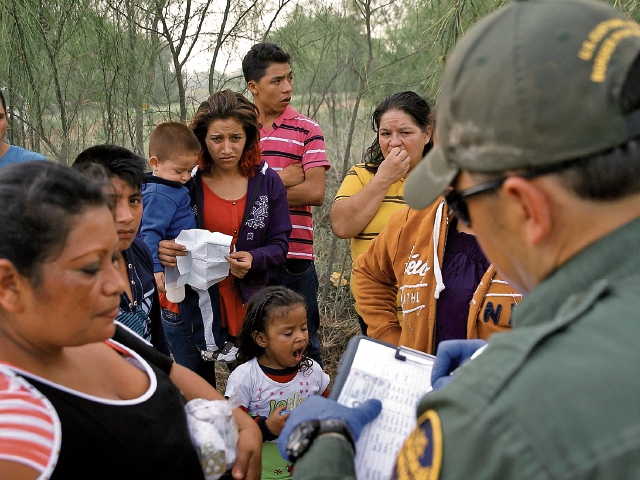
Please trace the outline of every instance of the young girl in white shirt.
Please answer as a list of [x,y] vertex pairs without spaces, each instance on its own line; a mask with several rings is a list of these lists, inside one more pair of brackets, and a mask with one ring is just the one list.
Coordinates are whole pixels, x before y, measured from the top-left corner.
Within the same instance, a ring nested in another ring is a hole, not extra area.
[[306,356],[309,344],[306,307],[304,297],[286,287],[272,286],[264,289],[254,295],[248,304],[246,314],[238,339],[238,366],[229,376],[225,395],[234,405],[243,408],[255,419],[263,434],[262,479],[286,478],[291,476],[292,464],[280,457],[276,442],[291,409],[299,405],[309,396],[319,394],[328,396],[329,377],[314,360]]

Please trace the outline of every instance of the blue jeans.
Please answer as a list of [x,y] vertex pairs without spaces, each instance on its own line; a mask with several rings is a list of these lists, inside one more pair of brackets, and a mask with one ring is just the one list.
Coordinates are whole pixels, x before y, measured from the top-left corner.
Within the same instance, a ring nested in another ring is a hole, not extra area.
[[322,367],[323,365],[319,341],[317,337],[317,333],[320,323],[320,319],[317,296],[318,297],[319,282],[314,262],[309,260],[296,260],[288,259],[283,266],[270,270],[269,275],[269,285],[283,285],[295,291],[305,297],[307,308],[307,315],[309,335],[309,350],[308,355]]
[[170,349],[176,363],[193,371],[202,377],[215,388],[216,387],[215,370],[215,361],[205,361],[202,357],[200,351],[192,339],[188,327],[183,322],[180,314],[177,314],[163,307],[161,315],[165,334]]

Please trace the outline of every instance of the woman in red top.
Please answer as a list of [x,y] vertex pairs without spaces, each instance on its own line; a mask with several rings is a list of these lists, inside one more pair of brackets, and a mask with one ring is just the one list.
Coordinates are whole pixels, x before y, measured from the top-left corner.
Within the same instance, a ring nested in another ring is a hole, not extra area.
[[[258,113],[256,107],[241,94],[226,90],[214,94],[201,104],[190,125],[202,147],[197,173],[186,186],[190,189],[199,228],[232,236],[233,240],[228,261],[230,265],[229,276],[206,291],[187,287],[185,299],[180,305],[180,315],[163,312],[165,332],[174,357],[177,362],[195,371],[215,385],[214,358],[232,363],[237,350],[233,344],[244,319],[246,303],[254,293],[268,285],[268,269],[282,265],[286,258],[291,227],[286,191],[278,175],[263,162],[259,144]],[[181,245],[163,240],[159,248],[159,260],[166,266],[176,266],[175,255],[184,254]],[[217,352],[223,350],[222,356]]]

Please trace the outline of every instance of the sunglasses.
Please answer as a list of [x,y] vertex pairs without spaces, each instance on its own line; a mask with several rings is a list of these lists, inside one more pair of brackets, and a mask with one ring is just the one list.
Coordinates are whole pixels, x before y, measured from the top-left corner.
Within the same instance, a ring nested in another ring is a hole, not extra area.
[[576,165],[577,160],[570,161],[531,170],[522,173],[507,175],[494,179],[459,192],[453,189],[444,195],[446,201],[449,206],[458,219],[469,228],[471,223],[469,212],[466,200],[473,197],[499,189],[508,178],[513,177],[518,177],[526,179],[530,179],[570,168]]

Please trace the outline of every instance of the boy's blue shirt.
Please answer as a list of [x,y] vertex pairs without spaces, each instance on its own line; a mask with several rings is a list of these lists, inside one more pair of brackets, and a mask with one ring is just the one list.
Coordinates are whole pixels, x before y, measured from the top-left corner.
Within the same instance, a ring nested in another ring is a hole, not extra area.
[[152,254],[154,266],[154,272],[162,272],[163,268],[158,259],[158,243],[162,240],[171,240],[176,238],[182,230],[197,228],[195,215],[191,208],[189,190],[178,182],[169,181],[148,173],[141,190],[143,203],[143,213],[140,232],[140,236],[144,241]]

